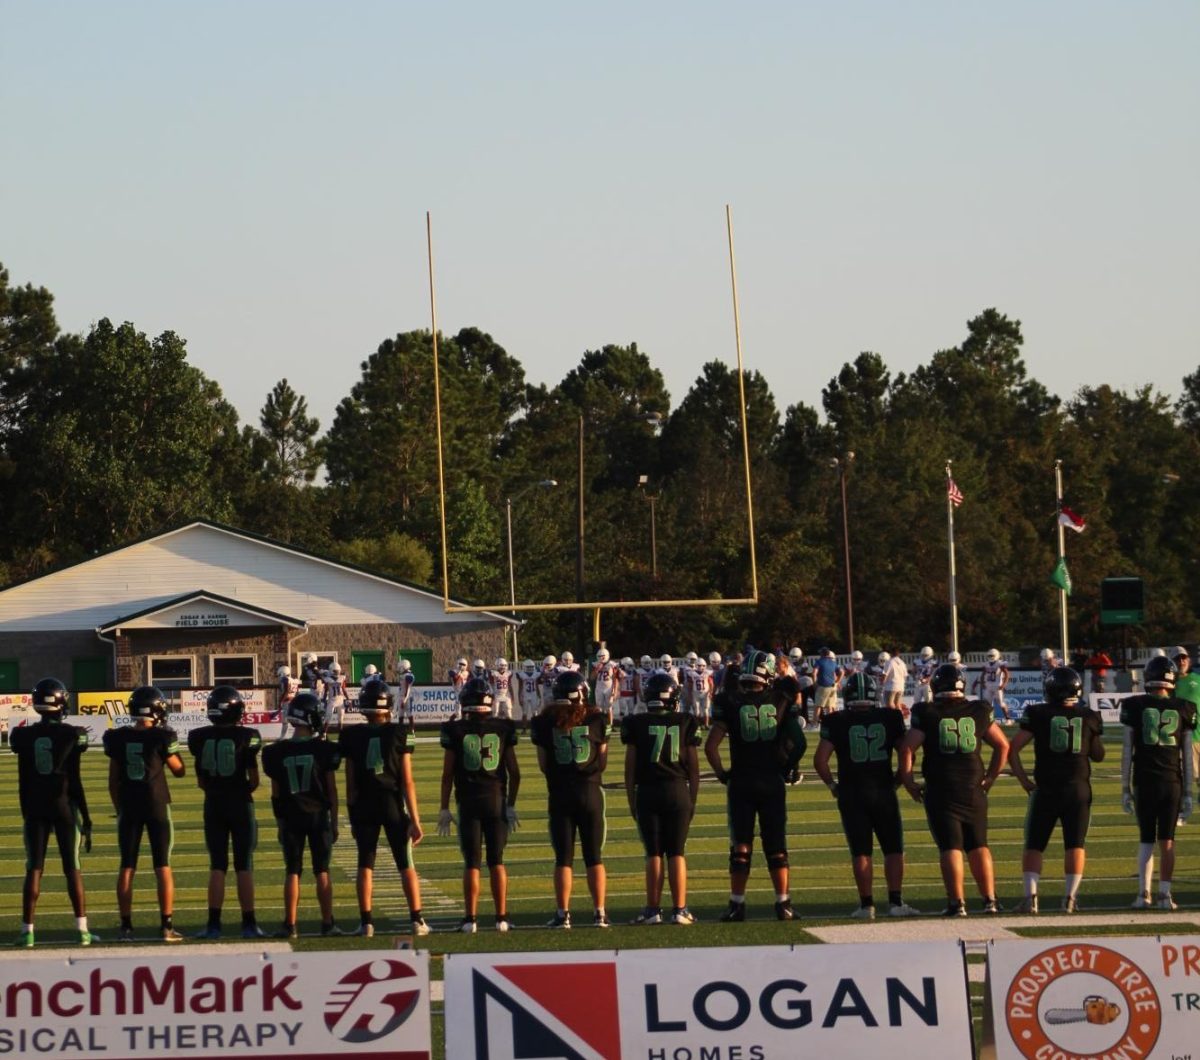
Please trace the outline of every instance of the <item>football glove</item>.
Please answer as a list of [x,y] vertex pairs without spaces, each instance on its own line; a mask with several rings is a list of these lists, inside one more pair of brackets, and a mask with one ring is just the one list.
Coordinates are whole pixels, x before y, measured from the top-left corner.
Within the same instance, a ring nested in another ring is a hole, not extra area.
[[451,833],[451,828],[454,823],[454,817],[449,809],[443,809],[439,811],[437,830],[438,836],[449,836]]
[[836,799],[838,797],[839,789],[839,785],[837,781],[835,781],[828,786],[831,796]]
[[519,815],[515,806],[509,804],[506,808],[506,819],[511,832],[519,831],[520,823]]
[[1181,803],[1180,816],[1183,820],[1187,820],[1191,816],[1194,805],[1192,796],[1185,796]]
[[93,826],[90,818],[84,818],[81,825],[81,834],[84,844],[85,853],[91,853],[92,849],[92,830]]
[[1122,793],[1122,808],[1125,813],[1132,815],[1135,811],[1134,799],[1131,793],[1127,791]]
[[794,767],[784,772],[784,781],[789,785],[796,785],[801,783],[804,778],[798,767]]

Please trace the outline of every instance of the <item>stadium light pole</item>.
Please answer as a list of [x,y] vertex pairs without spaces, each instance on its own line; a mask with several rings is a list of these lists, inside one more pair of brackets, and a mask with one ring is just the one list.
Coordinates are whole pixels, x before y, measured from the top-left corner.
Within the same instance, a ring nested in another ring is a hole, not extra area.
[[[510,603],[514,609],[516,605],[512,526],[512,506],[514,501],[518,500],[535,488],[555,488],[558,484],[556,479],[544,479],[527,485],[514,496],[508,496],[505,501],[506,511],[507,547],[508,568],[510,587]],[[517,657],[519,653],[517,627],[512,628],[513,658],[513,666],[514,670],[518,667],[519,661]],[[516,618],[515,609],[512,616]]]
[[659,498],[660,494],[651,492],[648,488],[648,475],[639,475],[638,485],[650,507],[650,534],[652,583],[657,581],[656,517],[656,503]]
[[846,475],[849,465],[855,460],[855,452],[847,451],[842,458],[834,457],[830,458],[830,466],[836,470],[839,476],[843,533],[843,546],[846,594],[847,628],[849,643],[849,651],[853,653],[855,638],[854,630],[851,575],[851,563],[848,530],[848,521]]

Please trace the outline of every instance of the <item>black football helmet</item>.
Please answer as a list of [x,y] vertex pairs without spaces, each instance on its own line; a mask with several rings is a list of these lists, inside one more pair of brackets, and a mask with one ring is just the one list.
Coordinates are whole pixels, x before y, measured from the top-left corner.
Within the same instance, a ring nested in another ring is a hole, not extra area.
[[552,695],[554,701],[586,704],[588,700],[588,687],[586,679],[580,671],[564,671],[556,679],[553,686]]
[[44,717],[61,717],[66,710],[68,695],[67,689],[59,680],[52,678],[46,678],[38,682],[33,689],[31,696],[33,709],[40,715]]
[[237,688],[229,685],[221,685],[215,687],[207,698],[206,710],[208,719],[213,723],[219,725],[235,725],[241,720],[245,710],[245,703]]
[[873,677],[865,672],[852,673],[841,685],[841,695],[846,705],[867,704],[876,705],[878,701],[878,687]]
[[376,675],[363,682],[358,699],[358,708],[360,712],[365,713],[386,712],[390,714],[393,708],[393,695],[390,688],[384,680]]
[[775,664],[775,657],[772,653],[756,650],[750,653],[743,663],[737,677],[740,687],[751,689],[761,689],[771,684],[774,680],[776,675]]
[[1072,668],[1063,666],[1055,668],[1049,672],[1044,680],[1044,697],[1047,703],[1064,703],[1077,701],[1081,698],[1083,691],[1082,681],[1078,673]]
[[1146,663],[1143,672],[1143,687],[1147,689],[1165,689],[1172,692],[1175,687],[1178,671],[1173,661],[1165,656],[1155,656]]
[[953,663],[944,663],[937,667],[930,680],[930,687],[935,697],[957,697],[965,694],[966,682],[964,673],[959,666]]
[[648,679],[643,687],[643,695],[648,711],[674,711],[678,707],[679,687],[670,675],[663,672],[657,672]]
[[472,677],[463,686],[459,694],[459,700],[460,706],[464,712],[489,712],[493,709],[494,697],[490,684],[486,679],[479,677]]
[[127,708],[129,715],[138,718],[150,718],[157,724],[164,718],[168,710],[168,702],[163,692],[154,685],[146,685],[134,689],[128,701]]
[[323,731],[325,719],[323,707],[319,698],[313,692],[300,692],[289,703],[286,710],[286,719],[294,725],[309,727],[315,734]]

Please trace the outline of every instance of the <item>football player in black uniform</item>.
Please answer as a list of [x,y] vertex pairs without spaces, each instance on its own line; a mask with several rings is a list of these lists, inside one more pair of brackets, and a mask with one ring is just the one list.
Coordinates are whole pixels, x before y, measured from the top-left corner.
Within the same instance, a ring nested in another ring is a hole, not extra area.
[[298,937],[297,919],[301,877],[306,844],[309,851],[321,921],[320,931],[322,936],[342,935],[333,918],[332,885],[329,872],[333,845],[337,840],[337,791],[335,774],[341,759],[336,747],[320,738],[325,720],[320,700],[312,691],[296,695],[287,708],[287,719],[294,726],[292,737],[271,744],[262,753],[263,770],[272,782],[272,807],[285,862],[284,919],[274,937],[292,939]]
[[449,806],[452,788],[457,800],[460,847],[464,858],[463,890],[465,910],[460,930],[466,933],[476,932],[481,863],[485,849],[497,930],[505,933],[512,926],[507,914],[507,877],[503,856],[509,832],[519,828],[519,817],[515,805],[521,780],[515,750],[518,737],[514,721],[492,717],[493,694],[487,678],[469,677],[460,690],[459,701],[463,717],[442,724],[441,743],[444,750],[438,829],[439,835],[449,835],[453,818]]
[[240,725],[246,706],[237,688],[223,684],[214,688],[207,698],[207,717],[213,724],[192,731],[188,736],[188,747],[194,757],[198,785],[204,792],[204,835],[210,863],[208,887],[208,919],[205,927],[194,936],[198,939],[216,939],[221,937],[221,918],[229,860],[229,848],[232,843],[237,893],[241,913],[243,938],[258,938],[264,935],[256,922],[253,871],[253,856],[257,843],[257,826],[252,795],[259,785],[258,756],[263,743],[258,730]]
[[[796,678],[790,675],[776,679],[774,654],[753,650],[740,668],[735,685],[723,688],[714,699],[712,714],[713,723],[705,745],[705,755],[718,780],[727,786],[727,812],[730,836],[730,903],[721,921],[738,922],[745,920],[745,894],[749,878],[756,823],[760,832],[764,856],[775,893],[775,913],[779,920],[792,920],[796,916],[790,900],[786,830],[787,818],[785,773],[797,780],[796,767],[807,746]],[[726,737],[731,741],[731,762],[727,770],[722,763],[720,749]]]
[[[1175,861],[1174,836],[1178,818],[1191,816],[1192,762],[1191,745],[1197,723],[1196,706],[1190,702],[1173,696],[1177,674],[1174,662],[1162,655],[1149,659],[1142,674],[1145,693],[1121,700],[1120,721],[1125,726],[1121,768],[1123,808],[1127,814],[1136,811],[1140,837],[1138,861],[1141,889],[1132,907],[1173,910],[1177,907],[1171,893]],[[1161,853],[1160,887],[1157,902],[1151,900],[1155,840]]]
[[50,836],[55,835],[77,928],[79,944],[86,946],[100,940],[88,928],[80,855],[81,842],[91,849],[91,822],[80,776],[80,757],[88,748],[88,730],[62,722],[67,704],[67,689],[52,677],[38,682],[31,695],[32,705],[40,720],[14,729],[10,736],[10,749],[17,757],[20,808],[23,816],[26,869],[23,892],[22,929],[14,945],[27,949],[35,945],[34,920]]
[[173,926],[174,883],[170,860],[174,837],[166,770],[176,777],[182,777],[186,771],[175,732],[162,724],[169,707],[164,695],[156,686],[142,686],[132,691],[127,708],[134,724],[105,731],[103,742],[105,754],[109,757],[109,793],[116,812],[120,863],[116,892],[121,923],[118,940],[133,941],[132,908],[133,884],[143,832],[148,838],[156,877],[162,941],[179,942],[183,937]]
[[607,763],[607,745],[610,731],[607,712],[589,707],[587,680],[581,672],[568,670],[560,673],[553,687],[553,700],[532,720],[531,739],[536,747],[539,767],[547,780],[549,829],[555,856],[554,885],[557,911],[546,927],[569,930],[571,923],[569,910],[576,836],[578,832],[594,907],[593,924],[598,927],[609,927],[606,911],[606,871],[601,859],[606,831],[605,798],[600,779]]
[[[905,863],[902,819],[897,798],[892,755],[905,739],[906,729],[901,711],[879,706],[877,683],[866,671],[854,673],[843,682],[840,695],[847,709],[823,716],[814,768],[836,799],[852,861],[852,869],[861,905],[851,915],[857,919],[874,920],[876,911],[873,896],[873,836],[877,838],[884,857],[884,869],[888,892],[890,917],[916,916],[918,911],[903,901],[902,891]],[[838,766],[836,781],[829,764],[834,755]]]
[[663,924],[661,899],[664,882],[664,863],[674,906],[668,920],[678,925],[691,925],[697,921],[686,905],[686,870],[685,847],[699,787],[698,724],[694,715],[678,713],[679,688],[668,674],[657,672],[641,685],[647,713],[628,716],[622,720],[621,739],[626,748],[624,779],[629,809],[637,824],[645,852],[646,906],[633,922],[641,924]]
[[[1099,713],[1080,703],[1083,684],[1077,672],[1065,666],[1052,669],[1044,679],[1044,703],[1030,704],[1020,722],[1020,730],[1011,741],[1009,759],[1012,771],[1029,796],[1025,825],[1025,848],[1023,856],[1024,897],[1016,912],[1038,914],[1038,885],[1043,865],[1043,855],[1056,824],[1061,821],[1065,851],[1063,911],[1073,913],[1077,911],[1076,897],[1085,865],[1085,844],[1090,822],[1092,796],[1090,763],[1103,761],[1103,724]],[[1019,756],[1022,749],[1033,741],[1035,758],[1032,782]]]
[[343,726],[339,738],[339,750],[345,764],[347,809],[357,849],[357,893],[361,922],[354,935],[373,937],[373,873],[381,829],[387,840],[409,905],[412,934],[425,936],[431,931],[422,914],[419,884],[411,849],[423,839],[411,762],[415,742],[411,730],[391,720],[394,703],[390,688],[382,678],[375,676],[363,682],[357,702],[358,710],[366,717],[366,725]]
[[[987,794],[1006,762],[1008,743],[988,704],[965,698],[965,675],[954,662],[937,667],[930,684],[935,700],[914,706],[910,730],[900,748],[900,780],[917,802],[923,801],[930,830],[939,849],[941,870],[948,898],[946,916],[965,917],[963,856],[965,851],[973,877],[984,900],[984,913],[1002,912],[996,899],[993,863],[987,840]],[[923,787],[916,784],[912,773],[916,748],[923,747]],[[986,743],[992,748],[991,760],[985,772],[980,745]]]

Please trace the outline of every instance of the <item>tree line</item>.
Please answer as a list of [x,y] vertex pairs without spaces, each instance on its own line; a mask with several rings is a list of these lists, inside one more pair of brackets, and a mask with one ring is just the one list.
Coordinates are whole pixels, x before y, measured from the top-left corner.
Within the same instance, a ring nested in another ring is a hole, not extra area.
[[[602,616],[604,638],[621,653],[764,644],[848,647],[841,486],[844,473],[856,645],[859,649],[949,645],[945,460],[966,500],[955,513],[960,640],[963,649],[1056,643],[1054,460],[1063,460],[1067,504],[1087,518],[1087,531],[1069,540],[1072,642],[1099,646],[1116,638],[1099,626],[1099,581],[1115,574],[1146,579],[1147,625],[1131,631],[1131,643],[1195,640],[1200,602],[1196,541],[1200,525],[1200,494],[1190,482],[1200,454],[1200,369],[1179,380],[1176,400],[1150,382],[1129,392],[1091,381],[1063,400],[1027,374],[1020,322],[991,307],[969,321],[959,344],[936,351],[912,373],[891,374],[880,353],[861,352],[821,389],[821,411],[800,402],[781,411],[762,373],[745,374],[759,591],[759,606],[607,611]],[[131,324],[102,319],[82,335],[61,332],[46,288],[14,284],[0,265],[0,578],[8,585],[201,516],[424,585],[440,586],[441,558],[431,333],[417,329],[386,338],[361,363],[361,373],[324,431],[285,377],[266,395],[257,424],[243,424],[216,382],[188,362],[185,340],[170,330],[151,339]],[[513,570],[519,602],[575,600],[580,462],[585,512],[583,599],[735,599],[749,594],[750,571],[737,373],[710,361],[676,404],[649,356],[634,343],[590,349],[556,385],[530,384],[518,358],[476,327],[438,337],[451,594],[491,603],[509,598],[504,500],[514,497]],[[577,618],[558,611],[529,613],[522,654],[579,649]]]

